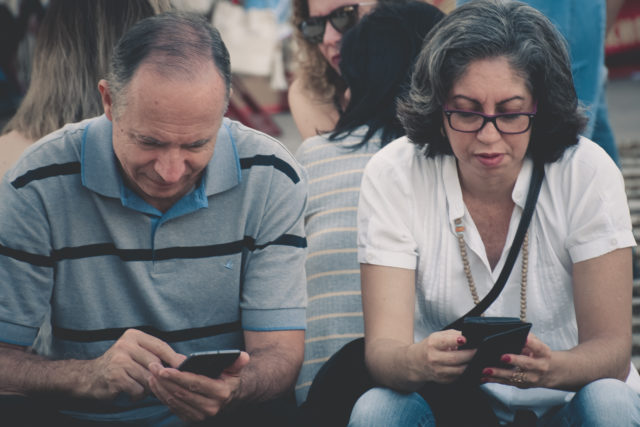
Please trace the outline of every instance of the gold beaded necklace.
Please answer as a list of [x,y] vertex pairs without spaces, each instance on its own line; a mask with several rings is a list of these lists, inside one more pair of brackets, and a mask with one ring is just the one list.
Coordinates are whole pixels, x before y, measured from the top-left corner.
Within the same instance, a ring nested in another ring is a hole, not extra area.
[[[462,218],[457,218],[454,222],[464,269],[468,284],[473,300],[476,305],[480,302],[475,283],[471,273],[470,265],[468,260],[464,235],[465,228],[462,224]],[[526,297],[527,287],[528,257],[528,230],[525,234],[522,245],[522,263],[521,278],[520,301],[520,319],[524,322],[526,319],[527,301]]]

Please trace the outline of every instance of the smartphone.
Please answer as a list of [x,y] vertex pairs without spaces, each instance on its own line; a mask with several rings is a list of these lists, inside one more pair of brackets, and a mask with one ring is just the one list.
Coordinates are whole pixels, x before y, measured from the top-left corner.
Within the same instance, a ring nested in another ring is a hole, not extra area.
[[462,349],[477,348],[482,342],[486,338],[493,335],[523,326],[527,322],[522,322],[519,318],[509,317],[466,317],[461,328],[461,333],[467,340],[466,344],[460,347]]
[[522,325],[508,330],[491,335],[483,339],[481,343],[477,346],[477,351],[458,381],[469,384],[479,384],[483,369],[490,366],[499,367],[505,365],[499,360],[503,354],[519,354],[524,346],[532,323],[523,323]]
[[190,354],[178,367],[178,370],[189,372],[214,378],[219,377],[223,370],[233,364],[240,354],[242,350],[232,349],[230,350],[222,350],[198,352]]

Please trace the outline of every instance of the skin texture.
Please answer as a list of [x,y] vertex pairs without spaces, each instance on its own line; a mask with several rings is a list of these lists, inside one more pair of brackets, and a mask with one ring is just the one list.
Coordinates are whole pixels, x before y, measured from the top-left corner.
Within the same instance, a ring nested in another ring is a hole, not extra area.
[[144,64],[137,72],[125,93],[127,99],[126,114],[114,114],[113,99],[106,81],[102,79],[99,84],[106,115],[113,123],[113,146],[128,185],[149,204],[164,212],[194,187],[213,154],[217,134],[226,105],[223,80],[212,63],[202,67],[202,74],[198,73],[194,81],[171,80],[164,78],[151,64]]
[[[304,349],[304,330],[292,330],[261,332],[244,331],[245,351],[217,380],[175,369],[187,356],[175,352],[167,343],[138,330],[129,329],[101,356],[92,360],[50,360],[27,352],[25,347],[0,343],[0,394],[28,395],[38,393],[96,399],[112,399],[122,392],[136,399],[153,394],[182,419],[191,422],[214,416],[224,408],[234,409],[244,402],[257,402],[273,399],[291,389],[302,362]],[[143,63],[124,92],[127,101],[114,111],[114,99],[105,80],[98,83],[107,116],[113,123],[113,146],[127,184],[144,200],[161,211],[166,211],[195,185],[213,154],[216,138],[227,104],[224,83],[212,61],[193,66],[201,66],[187,79],[160,74],[155,66]]]
[[[335,30],[331,24],[327,21],[325,27],[324,37],[322,43],[318,44],[318,48],[332,68],[339,73],[340,53],[340,45],[342,38],[342,34]],[[337,8],[355,3],[353,1],[345,0],[308,0],[309,12],[309,17],[321,16],[325,16]],[[358,8],[360,16],[371,11],[372,5],[363,5]]]
[[[566,390],[576,390],[597,379],[610,377],[625,380],[629,371],[631,348],[631,249],[625,248],[573,264],[573,285],[579,344],[574,348],[562,351],[553,351],[533,334],[529,335],[521,355],[503,354],[503,361],[512,365],[510,369],[490,367],[483,371],[483,381],[513,385],[521,388],[542,387]],[[457,350],[466,340],[457,330],[437,331],[420,342],[413,342],[415,291],[415,270],[367,264],[361,264],[362,295],[365,324],[366,363],[376,380],[387,387],[403,391],[416,391],[427,381],[452,383],[464,370],[476,350]],[[513,204],[511,194],[529,142],[529,132],[519,135],[502,135],[490,123],[476,133],[460,133],[449,128],[445,119],[445,130],[457,159],[464,201],[480,233],[490,259],[502,254]],[[522,79],[512,70],[503,58],[471,62],[467,72],[454,84],[448,100],[448,107],[466,109],[492,114],[509,111],[531,111],[534,102]],[[516,367],[524,370],[523,383],[517,384],[512,381]],[[488,221],[486,211],[490,211],[494,221]]]
[[[445,118],[444,123],[446,133],[455,156],[458,160],[458,169],[464,200],[481,234],[492,269],[497,264],[505,242],[510,217],[514,206],[510,194],[522,165],[529,143],[531,129],[523,134],[509,135],[501,134],[492,123],[488,123],[477,133],[463,133],[452,130]],[[469,65],[466,73],[453,85],[452,91],[447,103],[447,108],[477,111],[488,115],[509,112],[529,112],[533,110],[534,100],[526,87],[524,79],[512,70],[504,57],[487,60],[477,61]]]

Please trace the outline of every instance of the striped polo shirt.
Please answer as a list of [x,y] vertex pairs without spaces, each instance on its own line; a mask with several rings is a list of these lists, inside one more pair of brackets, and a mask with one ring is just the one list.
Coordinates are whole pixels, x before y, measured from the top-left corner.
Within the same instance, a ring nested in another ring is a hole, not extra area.
[[124,185],[112,146],[112,123],[104,116],[65,126],[30,148],[3,179],[0,190],[0,341],[25,346],[34,345],[37,352],[53,359],[90,359],[102,355],[127,328],[137,328],[165,340],[180,353],[222,348],[243,348],[243,330],[266,331],[305,329],[306,296],[304,263],[306,254],[303,220],[307,196],[306,182],[300,168],[290,153],[273,138],[225,118],[218,134],[214,154],[198,186],[163,214]]

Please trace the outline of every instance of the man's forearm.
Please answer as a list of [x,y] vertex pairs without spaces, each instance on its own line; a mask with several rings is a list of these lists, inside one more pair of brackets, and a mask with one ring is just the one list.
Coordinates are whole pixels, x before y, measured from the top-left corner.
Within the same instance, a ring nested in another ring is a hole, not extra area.
[[287,348],[280,348],[273,345],[272,347],[264,348],[250,352],[251,362],[241,371],[241,382],[240,395],[233,400],[245,402],[249,401],[258,402],[267,401],[277,397],[292,389],[301,365],[302,360],[295,352],[287,351]]
[[231,405],[232,407],[241,402],[261,402],[273,399],[292,389],[304,357],[304,330],[287,330],[285,331],[259,332],[245,331],[245,339],[246,349],[250,356],[250,361],[240,372],[241,384],[232,397]]
[[19,348],[2,344],[0,351],[0,394],[11,394],[28,395],[48,393],[63,393],[71,395],[78,395],[82,393],[79,379],[82,375],[86,361],[69,360],[61,361],[52,361]]

